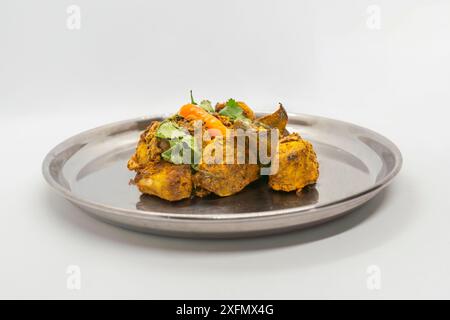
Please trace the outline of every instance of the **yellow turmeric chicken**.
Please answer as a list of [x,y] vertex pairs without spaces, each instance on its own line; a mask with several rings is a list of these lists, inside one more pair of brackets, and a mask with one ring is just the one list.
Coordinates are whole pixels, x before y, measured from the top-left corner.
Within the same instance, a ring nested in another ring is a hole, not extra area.
[[300,190],[308,185],[313,184],[317,181],[319,173],[319,167],[315,153],[311,144],[307,141],[302,139],[296,132],[281,139],[279,143],[278,154],[279,167],[276,174],[269,176],[269,185],[273,190],[290,192],[291,191]]
[[243,102],[230,99],[224,103],[217,103],[214,109],[208,100],[204,100],[197,104],[191,94],[191,103],[182,106],[178,113],[161,122],[154,120],[141,135],[135,152],[128,162],[128,169],[136,172],[134,183],[142,193],[156,196],[169,201],[177,201],[195,196],[202,197],[212,194],[222,197],[230,196],[239,192],[262,175],[269,174],[268,186],[277,191],[299,191],[306,186],[316,183],[319,175],[319,167],[316,155],[311,144],[303,139],[296,133],[289,134],[286,128],[288,117],[282,105],[272,114],[257,118],[251,108]]

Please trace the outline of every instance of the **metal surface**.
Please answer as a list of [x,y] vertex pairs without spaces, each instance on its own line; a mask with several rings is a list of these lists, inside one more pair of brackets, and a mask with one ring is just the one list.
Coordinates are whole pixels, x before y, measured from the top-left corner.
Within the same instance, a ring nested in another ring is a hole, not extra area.
[[141,195],[135,186],[128,185],[134,174],[126,169],[126,162],[134,151],[139,135],[152,120],[159,120],[163,117],[134,119],[104,126],[79,134],[61,143],[48,154],[43,163],[43,174],[48,183],[57,191],[73,203],[100,219],[117,225],[136,230],[175,236],[224,238],[254,236],[281,232],[308,226],[333,219],[369,200],[390,182],[401,168],[402,158],[396,146],[386,138],[370,130],[344,122],[315,116],[290,114],[288,129],[299,133],[314,145],[320,165],[320,177],[316,186],[300,195],[271,191],[262,180],[252,184],[240,193],[226,198],[211,197],[193,199],[172,203],[151,196]]

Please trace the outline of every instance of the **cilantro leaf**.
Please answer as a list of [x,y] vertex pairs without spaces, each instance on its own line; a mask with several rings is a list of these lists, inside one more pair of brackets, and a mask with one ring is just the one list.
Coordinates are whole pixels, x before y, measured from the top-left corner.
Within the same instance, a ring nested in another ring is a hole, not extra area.
[[180,145],[179,144],[175,144],[175,145],[163,152],[161,155],[163,159],[174,164],[182,164],[183,162],[183,154],[178,151],[180,151],[179,149]]
[[227,106],[233,107],[237,107],[242,108],[239,105],[234,99],[230,98],[225,104]]
[[163,159],[174,164],[191,164],[192,168],[196,169],[201,155],[200,151],[195,141],[194,137],[190,135],[187,135],[179,139],[170,140],[171,147],[162,153],[161,155]]
[[221,110],[220,110],[219,114],[226,116],[227,116],[232,120],[242,119],[246,119],[245,115],[243,114],[243,110],[239,105],[234,99],[230,99],[225,103],[225,107]]
[[161,123],[155,135],[159,138],[168,140],[170,148],[161,153],[161,157],[165,160],[174,164],[190,164],[196,170],[196,165],[199,161],[201,154],[200,150],[193,136],[189,134],[189,132],[183,128],[181,128],[174,122],[167,120]]
[[160,125],[156,133],[157,138],[168,139],[172,139],[181,138],[186,135],[188,134],[188,132],[178,126],[178,125],[171,121],[165,121],[160,124]]

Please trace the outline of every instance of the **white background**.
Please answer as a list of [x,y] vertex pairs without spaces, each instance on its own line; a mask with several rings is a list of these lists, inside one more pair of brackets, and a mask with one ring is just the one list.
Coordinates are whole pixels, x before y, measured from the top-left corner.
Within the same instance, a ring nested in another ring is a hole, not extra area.
[[[396,0],[222,1],[195,0],[187,1],[118,1],[104,0],[42,1],[0,0],[0,134],[2,145],[0,163],[0,298],[450,298],[450,218],[449,175],[450,39],[450,2],[443,0]],[[187,100],[189,88],[199,97],[215,101],[233,97],[246,101],[256,110],[270,110],[280,101],[292,112],[308,113],[345,120],[376,130],[394,141],[404,154],[404,165],[401,173],[385,192],[347,217],[319,227],[285,235],[250,240],[212,241],[181,240],[135,233],[110,226],[93,219],[54,194],[42,179],[40,168],[42,159],[53,146],[74,134],[109,122],[167,111],[174,111]],[[81,30],[68,30],[66,9],[71,3],[81,7]],[[81,267],[81,290],[68,290],[66,269],[70,264]],[[381,290],[369,290],[366,285],[369,265],[377,265],[381,271]],[[380,31],[367,27],[368,5],[378,5],[382,11]]]

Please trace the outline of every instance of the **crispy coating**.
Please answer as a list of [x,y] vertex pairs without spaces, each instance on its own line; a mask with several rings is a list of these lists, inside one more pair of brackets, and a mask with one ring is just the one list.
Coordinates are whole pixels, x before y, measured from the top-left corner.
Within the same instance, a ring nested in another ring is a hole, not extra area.
[[160,155],[163,150],[161,147],[160,143],[156,136],[156,132],[160,124],[158,121],[153,121],[147,129],[141,134],[140,139],[137,146],[135,154],[133,154],[127,165],[128,169],[131,170],[137,171],[144,168],[151,162],[156,162],[160,160]]
[[[194,185],[194,194],[196,197],[200,197],[200,198],[208,196],[211,192],[199,186],[195,186],[195,183]],[[195,180],[194,176],[193,175],[193,184]]]
[[259,178],[259,172],[260,170],[258,165],[244,164],[216,164],[208,165],[204,164],[200,165],[200,169],[193,177],[195,186],[214,193],[219,196],[223,197],[232,195],[239,192],[249,184]]
[[135,182],[140,191],[147,194],[154,195],[169,201],[178,201],[190,197],[192,193],[192,178],[190,165],[175,165],[165,161],[159,161],[161,162],[151,163],[139,172],[135,179]]
[[191,169],[189,165],[176,165],[162,160],[160,154],[169,147],[167,141],[156,138],[156,132],[160,124],[158,121],[153,121],[150,125],[141,135],[137,146],[136,151],[128,162],[128,169],[137,172],[134,182],[140,191],[147,194],[154,195],[166,200],[175,201],[190,197],[192,192],[192,184]]
[[278,151],[279,168],[276,174],[269,176],[269,186],[275,190],[290,192],[291,191],[300,190],[306,186],[315,183],[319,176],[319,166],[316,155],[311,144],[307,141],[302,139],[297,133],[293,133],[280,140]]
[[[259,178],[260,169],[258,164],[239,163],[236,149],[234,149],[234,155],[229,165],[226,159],[226,143],[221,143],[215,144],[213,141],[204,148],[202,157],[202,161],[199,166],[199,170],[193,177],[194,187],[204,189],[223,197],[232,195],[240,191],[252,182]],[[223,158],[215,157],[215,148],[223,148]]]

